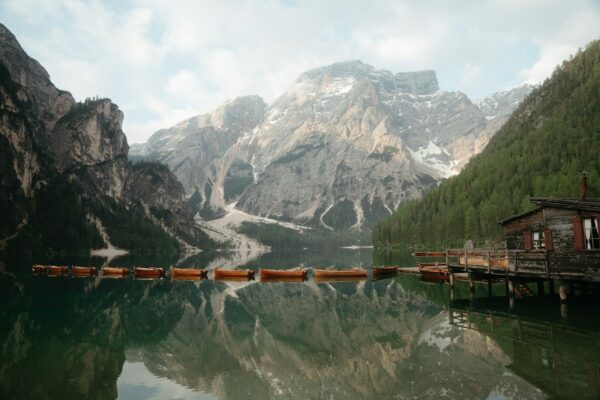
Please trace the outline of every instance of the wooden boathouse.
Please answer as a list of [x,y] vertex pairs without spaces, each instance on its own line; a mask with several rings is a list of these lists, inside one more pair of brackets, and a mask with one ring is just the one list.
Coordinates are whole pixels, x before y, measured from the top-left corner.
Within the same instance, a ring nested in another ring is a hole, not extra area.
[[448,250],[439,255],[445,256],[450,280],[450,286],[454,287],[455,273],[466,273],[472,293],[475,281],[487,281],[491,291],[491,281],[501,279],[506,281],[509,294],[513,299],[519,288],[527,291],[527,282],[537,282],[539,292],[544,290],[544,281],[549,282],[550,290],[554,291],[554,282],[558,281],[561,300],[566,302],[568,292],[573,292],[575,287],[585,294],[589,284],[600,284],[600,199],[586,199],[586,180],[585,175],[582,179],[581,197],[578,199],[533,197],[529,200],[537,206],[530,211],[510,217],[500,222],[506,233],[506,249],[501,251],[493,250]]
[[531,198],[532,202],[537,205],[536,209],[504,220],[500,223],[505,229],[507,246],[508,268],[509,273],[521,276],[534,276],[581,281],[600,281],[600,241],[599,232],[600,210],[600,200],[559,199],[545,198]]

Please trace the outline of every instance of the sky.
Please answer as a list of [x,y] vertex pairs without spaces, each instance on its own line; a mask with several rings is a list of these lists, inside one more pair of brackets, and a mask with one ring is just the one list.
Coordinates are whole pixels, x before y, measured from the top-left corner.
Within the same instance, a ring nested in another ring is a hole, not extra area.
[[271,102],[284,92],[303,71],[340,61],[360,60],[377,68],[396,72],[435,69],[441,90],[461,90],[473,100],[526,82],[538,83],[549,77],[555,67],[589,42],[600,37],[600,0],[496,0],[446,1],[260,0],[171,0],[167,1],[147,0],[82,1],[72,0],[0,0],[0,21],[13,32],[27,53],[46,67],[56,87],[70,91],[79,101],[96,95],[111,98],[125,113],[124,130],[130,143],[145,142],[152,133],[198,114],[212,111],[225,101],[239,96],[256,94]]

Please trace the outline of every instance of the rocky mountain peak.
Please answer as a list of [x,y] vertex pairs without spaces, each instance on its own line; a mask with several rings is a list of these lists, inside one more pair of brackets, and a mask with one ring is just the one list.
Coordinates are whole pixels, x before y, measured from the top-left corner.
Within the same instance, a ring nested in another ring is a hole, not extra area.
[[501,116],[505,116],[510,115],[523,98],[531,92],[536,86],[528,83],[511,88],[510,88],[494,93],[491,95],[477,100],[475,103],[479,109],[483,112],[488,120]]
[[58,120],[51,133],[48,141],[57,169],[60,173],[78,171],[87,175],[94,184],[102,192],[116,199],[121,199],[127,173],[127,157],[129,148],[125,134],[122,130],[123,114],[116,105],[109,99],[88,100],[82,103],[75,103],[67,113]]
[[210,119],[212,125],[220,129],[236,129],[242,131],[247,131],[251,130],[260,122],[263,117],[266,104],[262,98],[256,95],[244,96],[227,102],[220,107],[211,114]]
[[403,92],[415,95],[425,95],[435,93],[439,88],[436,74],[434,70],[428,70],[409,72],[402,72],[394,74],[386,70],[378,70],[374,67],[357,60],[334,63],[330,65],[310,70],[304,73],[297,79],[295,87],[303,86],[308,88],[317,95],[321,92],[327,95],[333,93],[345,94],[350,91],[356,82],[365,81],[373,83],[384,91],[393,92]]
[[68,110],[75,101],[69,92],[59,90],[51,83],[49,73],[35,60],[27,55],[20,45],[15,37],[4,25],[0,23],[0,63],[2,79],[9,80],[18,85],[28,99],[38,102],[37,114],[46,129],[51,129],[56,121]]
[[110,99],[88,100],[83,103],[76,103],[56,124],[50,137],[50,146],[53,152],[59,171],[63,171],[73,165],[90,165],[99,164],[121,156],[126,158],[129,148],[126,137],[122,130],[123,114],[115,104]]

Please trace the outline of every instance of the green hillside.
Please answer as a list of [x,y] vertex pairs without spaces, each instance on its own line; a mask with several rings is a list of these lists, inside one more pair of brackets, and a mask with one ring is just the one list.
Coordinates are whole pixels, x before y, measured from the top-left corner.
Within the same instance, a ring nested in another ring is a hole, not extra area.
[[504,237],[498,221],[519,212],[534,208],[528,200],[530,196],[554,196],[575,197],[579,195],[580,175],[584,170],[588,175],[588,197],[600,197],[600,41],[596,40],[571,59],[566,61],[554,71],[553,75],[527,97],[486,147],[482,153],[472,159],[462,172],[426,194],[422,199],[406,203],[387,219],[379,222],[373,230],[373,241],[376,246],[403,245],[462,245],[465,240],[472,239],[477,245],[487,241],[500,241]]

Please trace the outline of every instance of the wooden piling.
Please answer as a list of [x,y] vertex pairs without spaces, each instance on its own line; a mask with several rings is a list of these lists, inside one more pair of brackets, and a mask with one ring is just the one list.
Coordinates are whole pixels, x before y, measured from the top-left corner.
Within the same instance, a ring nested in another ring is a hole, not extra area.
[[567,298],[568,291],[567,284],[567,283],[561,280],[560,282],[559,280],[559,292],[560,300],[561,304],[566,304],[568,296]]

